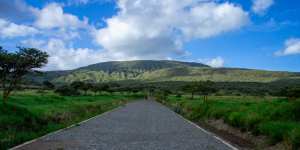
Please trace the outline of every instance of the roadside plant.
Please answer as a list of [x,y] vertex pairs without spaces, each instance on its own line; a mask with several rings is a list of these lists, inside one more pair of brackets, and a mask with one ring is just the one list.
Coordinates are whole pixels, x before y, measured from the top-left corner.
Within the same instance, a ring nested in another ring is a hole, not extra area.
[[173,104],[173,111],[179,114],[180,112],[181,114],[181,107],[178,103],[174,103],[176,104]]

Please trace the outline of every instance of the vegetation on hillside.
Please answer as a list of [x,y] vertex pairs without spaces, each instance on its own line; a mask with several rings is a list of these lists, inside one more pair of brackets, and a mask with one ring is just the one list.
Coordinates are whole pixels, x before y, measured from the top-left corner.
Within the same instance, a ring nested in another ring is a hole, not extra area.
[[29,77],[41,83],[45,80],[53,82],[57,84],[67,83],[71,83],[71,82],[80,80],[81,81],[97,83],[112,81],[128,79],[134,78],[146,72],[151,72],[156,70],[168,68],[189,67],[210,67],[201,63],[185,62],[181,62],[164,60],[162,61],[147,60],[143,61],[136,61],[114,62],[105,62],[91,65],[73,70],[67,71],[52,71],[44,72],[48,75],[41,77]]

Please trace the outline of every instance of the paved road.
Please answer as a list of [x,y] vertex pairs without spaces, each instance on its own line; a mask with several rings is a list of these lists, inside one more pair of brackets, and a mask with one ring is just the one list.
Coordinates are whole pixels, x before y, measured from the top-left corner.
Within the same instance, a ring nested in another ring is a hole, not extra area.
[[54,149],[63,148],[68,150],[87,149],[85,150],[96,149],[173,149],[192,149],[211,150],[215,149],[230,150],[231,148],[224,144],[219,140],[197,128],[196,126],[190,123],[185,119],[172,112],[171,110],[160,104],[154,101],[148,101],[142,100],[136,102],[130,103],[123,107],[119,108],[105,114],[101,115],[83,123],[79,126],[75,126],[68,130],[64,130],[56,133],[45,136],[30,144],[22,147],[19,149]]

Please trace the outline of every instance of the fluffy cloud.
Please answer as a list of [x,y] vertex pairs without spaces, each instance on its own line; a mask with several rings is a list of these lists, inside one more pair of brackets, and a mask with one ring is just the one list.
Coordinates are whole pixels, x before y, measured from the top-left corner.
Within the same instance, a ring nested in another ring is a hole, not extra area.
[[79,20],[77,16],[70,14],[63,13],[62,4],[52,3],[51,3],[47,5],[42,9],[40,10],[37,8],[35,8],[31,7],[30,9],[35,17],[37,19],[36,20],[33,24],[37,27],[43,29],[61,28],[65,28],[68,27],[73,30],[77,29],[78,28],[87,28],[88,18],[84,17],[84,19],[83,21]]
[[224,65],[224,59],[223,58],[219,56],[219,57],[212,59],[207,58],[209,59],[198,59],[198,62],[207,64],[208,65],[212,67],[223,67]]
[[45,68],[43,68],[43,71],[52,70],[68,70],[84,66],[88,66],[87,65],[111,60],[112,58],[105,53],[105,51],[99,50],[94,50],[86,48],[81,48],[75,49],[72,47],[72,43],[70,43],[69,47],[66,47],[66,43],[63,41],[59,39],[50,39],[47,44],[44,40],[36,40],[32,38],[21,42],[27,47],[34,47],[38,48],[43,51],[47,52],[50,55],[49,62]]
[[252,11],[256,13],[256,14],[263,15],[265,14],[268,8],[274,4],[274,0],[252,0],[253,4],[252,7]]
[[107,25],[107,27],[97,30],[96,29],[92,32],[95,38],[94,42],[104,47],[110,54],[120,57],[128,57],[140,59],[160,59],[165,58],[166,54],[171,55],[176,59],[184,59],[187,53],[182,46],[182,41],[186,41],[199,38],[203,39],[218,35],[223,32],[240,29],[242,27],[251,24],[251,22],[248,16],[248,12],[243,11],[241,7],[228,2],[220,4],[206,0],[185,0],[187,1],[177,0],[151,1],[130,0],[118,0],[117,5],[120,9],[117,15],[105,20]]
[[35,34],[42,33],[42,32],[37,29],[33,28],[35,27],[31,27],[24,25],[18,25],[14,23],[11,23],[7,21],[0,18],[0,34],[2,38],[7,38],[5,37],[11,38],[21,36],[25,36],[29,35],[34,36]]
[[32,38],[31,38],[27,40],[23,40],[20,42],[24,45],[30,45],[32,47],[40,49],[40,46],[44,44],[45,44],[45,40],[36,40]]
[[292,38],[285,41],[285,47],[286,47],[284,51],[282,52],[283,51],[278,51],[273,54],[276,56],[281,56],[293,54],[300,54],[300,38]]

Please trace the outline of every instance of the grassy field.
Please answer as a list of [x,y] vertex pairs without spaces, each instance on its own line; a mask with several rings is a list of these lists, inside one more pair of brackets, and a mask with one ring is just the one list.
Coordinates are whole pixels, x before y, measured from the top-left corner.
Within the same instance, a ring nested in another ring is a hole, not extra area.
[[285,98],[267,97],[263,98],[259,97],[245,96],[212,96],[208,97],[210,106],[209,108],[206,106],[201,96],[195,96],[196,98],[190,100],[190,96],[176,97],[174,94],[168,97],[170,98],[165,97],[163,98],[165,103],[167,102],[176,103],[180,104],[182,108],[187,108],[188,110],[192,110],[193,113],[191,114],[189,119],[194,120],[198,120],[201,124],[207,117],[217,119],[223,119],[223,122],[228,124],[231,126],[239,128],[241,132],[247,131],[251,131],[253,135],[257,135],[262,134],[267,136],[270,140],[270,145],[274,145],[278,142],[283,141],[291,147],[291,149],[300,149],[300,103],[299,99],[295,102]]
[[135,94],[127,94],[113,93],[115,94],[103,93],[100,95],[93,95],[88,93],[89,96],[60,96],[50,92],[42,95],[36,94],[34,90],[30,91],[14,91],[9,97],[6,105],[2,104],[3,96],[0,94],[0,149],[6,149],[12,147],[54,131],[64,128],[72,124],[75,124],[81,121],[100,114],[124,104],[128,101],[134,99],[136,100],[144,98],[145,95],[141,93]]

